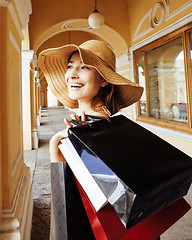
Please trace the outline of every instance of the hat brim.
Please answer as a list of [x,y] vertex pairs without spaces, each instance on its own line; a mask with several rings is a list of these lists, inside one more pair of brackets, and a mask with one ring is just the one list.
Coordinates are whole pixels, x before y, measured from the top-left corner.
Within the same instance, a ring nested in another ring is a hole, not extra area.
[[108,64],[95,54],[87,49],[85,49],[73,44],[69,44],[58,48],[47,49],[40,53],[38,60],[39,66],[43,72],[45,77],[52,92],[61,103],[66,106],[70,108],[78,108],[78,102],[69,98],[68,95],[68,89],[65,80],[65,74],[67,70],[68,64],[68,60],[74,51],[79,51],[80,56],[83,63],[91,66],[95,68],[106,81],[112,84],[116,85],[115,88],[116,94],[115,92],[116,99],[120,108],[126,107],[138,101],[143,93],[143,88],[122,76],[114,71]]

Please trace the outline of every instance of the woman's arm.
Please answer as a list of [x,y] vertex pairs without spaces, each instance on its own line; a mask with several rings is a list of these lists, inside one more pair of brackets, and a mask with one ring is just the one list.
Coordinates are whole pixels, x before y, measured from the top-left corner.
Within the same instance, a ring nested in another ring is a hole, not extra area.
[[53,162],[64,162],[66,161],[60,150],[58,146],[60,144],[60,140],[61,140],[68,137],[68,128],[72,126],[70,121],[66,119],[64,119],[64,121],[67,126],[67,128],[63,130],[58,132],[51,138],[49,148],[50,146],[50,161]]
[[53,162],[64,162],[66,161],[60,150],[58,146],[60,142],[60,140],[61,140],[68,137],[68,133],[67,132],[68,128],[67,128],[64,130],[60,131],[57,133],[51,138],[49,148],[50,146],[50,161]]
[[[67,126],[67,128],[61,131],[60,131],[53,136],[50,141],[50,161],[53,162],[64,162],[66,161],[60,150],[58,146],[60,144],[60,140],[61,140],[68,137],[68,130],[72,125],[70,120],[64,119],[64,122]],[[71,115],[71,118],[77,120],[81,119],[80,118],[79,116],[75,115]],[[85,113],[83,112],[81,118],[84,122],[86,120]]]

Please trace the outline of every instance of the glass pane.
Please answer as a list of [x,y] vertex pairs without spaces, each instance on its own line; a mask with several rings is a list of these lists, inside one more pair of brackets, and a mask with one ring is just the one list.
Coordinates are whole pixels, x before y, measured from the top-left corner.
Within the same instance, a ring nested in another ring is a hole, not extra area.
[[184,55],[182,47],[182,38],[177,39],[152,50],[147,53],[147,71],[148,77],[149,99],[149,106],[150,116],[156,118],[177,122],[188,123],[187,110],[187,103],[186,88],[184,66]]
[[190,47],[190,51],[191,63],[191,71],[192,69],[192,33],[189,34]]
[[138,56],[137,57],[137,63],[138,77],[139,85],[143,87],[144,89],[144,91],[142,97],[140,99],[140,114],[142,115],[146,115],[147,111],[146,106],[146,96],[145,81],[144,64],[144,56],[143,54]]

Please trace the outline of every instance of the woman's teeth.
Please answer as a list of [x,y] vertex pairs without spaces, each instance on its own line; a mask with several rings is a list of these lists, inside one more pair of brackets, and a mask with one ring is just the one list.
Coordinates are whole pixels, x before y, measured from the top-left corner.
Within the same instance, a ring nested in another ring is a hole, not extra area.
[[74,88],[79,87],[77,88],[82,87],[85,85],[81,84],[75,83],[77,84],[71,84],[71,87]]

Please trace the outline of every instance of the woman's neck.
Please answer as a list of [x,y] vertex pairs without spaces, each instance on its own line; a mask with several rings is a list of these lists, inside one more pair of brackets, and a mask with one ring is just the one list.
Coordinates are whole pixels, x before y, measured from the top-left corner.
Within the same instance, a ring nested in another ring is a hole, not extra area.
[[79,115],[83,115],[82,114],[84,111],[86,115],[90,115],[99,116],[109,117],[103,109],[102,107],[103,105],[102,103],[98,103],[94,108],[91,106],[91,103],[87,104],[89,103],[79,102]]

